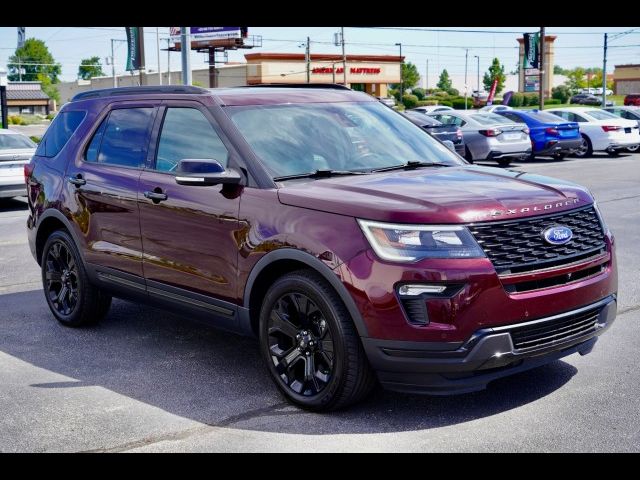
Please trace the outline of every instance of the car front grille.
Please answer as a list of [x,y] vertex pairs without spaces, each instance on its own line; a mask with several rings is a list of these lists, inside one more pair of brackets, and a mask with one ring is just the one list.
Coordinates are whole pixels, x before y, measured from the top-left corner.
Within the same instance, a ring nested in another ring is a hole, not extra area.
[[596,331],[597,325],[598,315],[602,307],[595,308],[579,313],[553,320],[514,327],[509,330],[514,347],[520,353],[544,348],[558,343],[565,342],[585,336]]
[[[606,246],[604,232],[594,208],[590,206],[582,209],[556,214],[518,220],[482,223],[469,225],[469,229],[499,274],[508,274],[523,273],[545,268],[560,267],[575,262],[589,259],[605,252]],[[556,225],[566,226],[572,230],[573,236],[570,242],[562,245],[547,244],[543,236],[543,230]]]

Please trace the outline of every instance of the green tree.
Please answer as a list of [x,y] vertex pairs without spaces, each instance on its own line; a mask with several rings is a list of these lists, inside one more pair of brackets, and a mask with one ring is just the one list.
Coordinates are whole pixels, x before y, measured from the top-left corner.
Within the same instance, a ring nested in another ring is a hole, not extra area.
[[438,88],[445,91],[449,91],[452,87],[452,82],[449,75],[447,70],[445,68],[440,75],[437,85]]
[[413,88],[411,93],[417,97],[418,97],[419,100],[423,100],[425,97],[426,93],[424,89],[422,88]]
[[560,100],[560,104],[567,104],[571,95],[570,89],[565,85],[560,85],[552,88],[552,98]]
[[44,74],[38,72],[36,80],[41,82],[41,86],[43,91],[52,99],[56,100],[56,102],[60,103],[60,95],[58,90],[56,86],[52,82],[50,78]]
[[93,57],[82,59],[80,65],[78,69],[78,78],[85,80],[88,80],[94,77],[106,75],[102,68],[101,62],[99,56],[93,56]]
[[569,88],[573,92],[581,88],[586,87],[585,69],[581,67],[577,67],[567,72],[567,80],[565,83]]
[[565,69],[563,68],[558,65],[554,65],[554,69],[553,73],[556,75],[564,75],[566,76],[569,72],[571,70]]
[[[404,90],[411,89],[419,83],[420,77],[418,70],[416,66],[410,62],[402,63],[402,77]],[[396,89],[400,89],[400,84],[392,84],[390,88]]]
[[495,92],[496,94],[501,93],[504,88],[506,77],[503,64],[502,66],[498,58],[494,58],[488,72],[485,73],[483,77],[483,84],[486,91],[490,91],[490,90],[495,79],[498,80]]
[[25,41],[23,47],[16,49],[15,54],[9,58],[8,67],[8,81],[17,81],[20,79],[19,68],[22,68],[24,72],[21,77],[23,81],[38,81],[38,73],[48,78],[53,83],[57,83],[61,70],[61,65],[55,62],[44,41],[34,38],[30,38]]

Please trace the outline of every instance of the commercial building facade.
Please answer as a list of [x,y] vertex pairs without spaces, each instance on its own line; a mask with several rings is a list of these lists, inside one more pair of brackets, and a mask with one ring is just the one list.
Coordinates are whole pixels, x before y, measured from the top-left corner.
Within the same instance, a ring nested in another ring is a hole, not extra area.
[[[310,83],[344,83],[344,65],[342,56],[333,54],[311,54],[308,66],[304,54],[292,53],[251,53],[245,55],[246,63],[228,63],[216,67],[215,85],[210,85],[209,68],[192,70],[193,83],[206,87],[228,87],[274,83],[295,84],[306,83],[308,70]],[[400,82],[400,70],[403,57],[386,55],[346,55],[346,75],[347,85],[353,89],[363,91],[375,96],[384,97],[388,96],[388,84]],[[57,85],[63,105],[76,94],[91,89],[110,88],[114,87],[114,78],[105,76],[93,78],[87,81],[63,82]],[[159,85],[158,72],[139,75],[122,75],[116,77],[116,86]],[[162,72],[162,84],[181,84],[182,80],[181,72]]]
[[8,82],[7,87],[7,110],[9,115],[48,115],[52,109],[55,109],[55,105],[50,105],[51,101],[49,97],[41,88],[41,82]]
[[615,65],[613,80],[614,78],[614,86],[613,90],[616,95],[623,95],[640,93],[640,64],[628,64],[624,65]]

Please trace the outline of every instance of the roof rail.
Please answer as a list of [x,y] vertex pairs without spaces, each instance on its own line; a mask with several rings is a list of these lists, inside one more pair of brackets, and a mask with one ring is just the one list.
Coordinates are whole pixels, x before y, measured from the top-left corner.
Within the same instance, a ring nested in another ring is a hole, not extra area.
[[205,89],[200,87],[192,86],[166,85],[168,86],[143,86],[125,87],[102,89],[96,89],[76,94],[71,100],[72,101],[121,95],[152,94],[199,94],[210,93]]
[[246,85],[242,87],[249,87],[253,88],[257,87],[264,88],[308,88],[313,89],[315,88],[322,89],[352,90],[350,88],[340,84],[328,83],[304,83],[300,84],[278,83],[265,83],[267,84]]

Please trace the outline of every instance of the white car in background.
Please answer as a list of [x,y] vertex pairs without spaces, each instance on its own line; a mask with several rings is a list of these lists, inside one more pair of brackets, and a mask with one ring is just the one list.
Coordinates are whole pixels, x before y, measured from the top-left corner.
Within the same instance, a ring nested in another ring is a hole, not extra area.
[[498,104],[496,105],[488,105],[483,107],[479,109],[479,111],[491,113],[502,111],[513,110],[513,108],[509,106],[505,105]]
[[545,110],[545,113],[551,113],[567,121],[578,122],[583,141],[581,146],[573,155],[583,158],[591,156],[594,151],[605,151],[611,156],[617,156],[623,150],[640,144],[640,130],[636,121],[624,119],[602,109],[583,107],[575,107],[573,108],[560,108]]
[[425,113],[437,112],[446,111],[451,111],[455,110],[451,107],[442,105],[431,105],[427,106],[422,106],[411,109],[413,111],[415,111]]
[[27,192],[24,177],[24,165],[27,164],[35,153],[37,146],[30,138],[18,132],[6,129],[0,129],[0,198],[6,198],[20,196],[26,196]]

